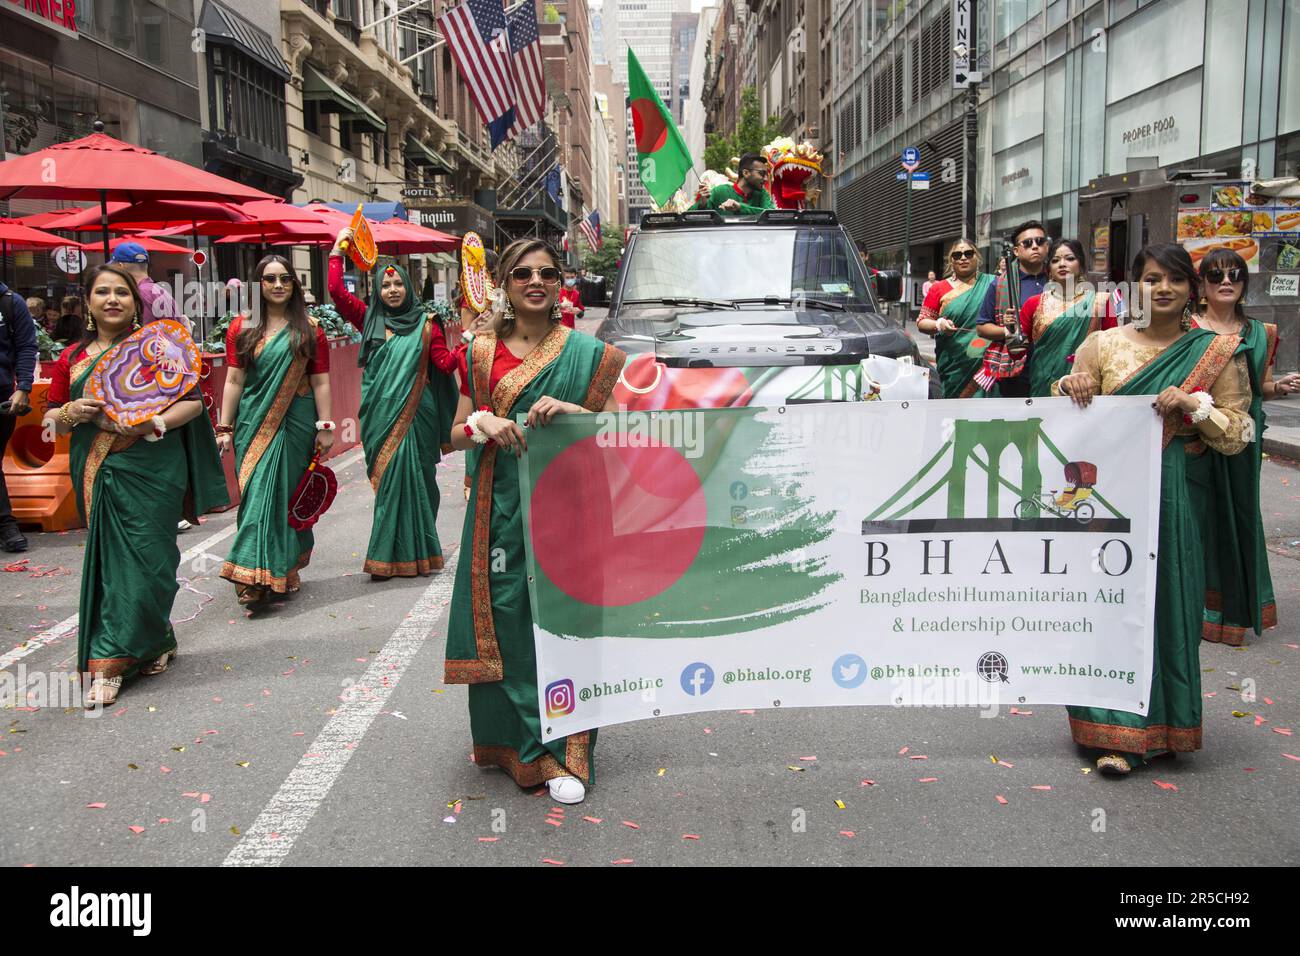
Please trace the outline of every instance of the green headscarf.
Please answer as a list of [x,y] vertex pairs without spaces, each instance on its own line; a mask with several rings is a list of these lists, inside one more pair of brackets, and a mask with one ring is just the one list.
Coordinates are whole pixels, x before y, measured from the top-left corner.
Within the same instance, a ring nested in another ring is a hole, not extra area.
[[[365,316],[358,362],[359,367],[365,367],[370,356],[386,339],[386,330],[390,330],[396,335],[406,335],[421,327],[424,316],[408,273],[402,266],[393,262],[377,264],[375,270],[375,288]],[[395,308],[390,308],[383,300],[379,290],[384,274],[390,269],[397,273],[404,285],[407,294],[401,304]]]

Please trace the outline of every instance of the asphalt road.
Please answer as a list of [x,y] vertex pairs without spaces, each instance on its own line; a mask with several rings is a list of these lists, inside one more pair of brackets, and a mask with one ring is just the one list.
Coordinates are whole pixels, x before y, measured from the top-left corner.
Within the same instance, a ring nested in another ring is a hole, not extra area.
[[[450,567],[431,578],[373,583],[361,571],[373,504],[357,452],[339,458],[340,497],[318,530],[316,551],[300,594],[278,609],[248,620],[218,573],[235,513],[213,516],[181,537],[184,585],[174,609],[182,654],[167,675],[128,684],[118,705],[94,720],[58,706],[0,711],[0,865],[336,865],[381,864],[543,865],[845,864],[1259,865],[1300,863],[1294,811],[1300,743],[1274,730],[1300,726],[1300,469],[1270,461],[1263,472],[1264,506],[1282,626],[1243,650],[1203,645],[1206,749],[1116,781],[1090,773],[1070,742],[1063,707],[1032,707],[1032,715],[983,719],[966,710],[841,708],[714,713],[619,725],[600,732],[596,784],[585,803],[548,820],[555,804],[471,763],[465,687],[441,684],[446,615],[464,511],[460,455],[439,468],[444,503],[438,520]],[[9,672],[67,672],[75,663],[75,633],[58,627],[75,613],[84,533],[34,536],[26,569],[0,574],[0,660]],[[1247,704],[1232,689],[1253,678],[1259,699]]]

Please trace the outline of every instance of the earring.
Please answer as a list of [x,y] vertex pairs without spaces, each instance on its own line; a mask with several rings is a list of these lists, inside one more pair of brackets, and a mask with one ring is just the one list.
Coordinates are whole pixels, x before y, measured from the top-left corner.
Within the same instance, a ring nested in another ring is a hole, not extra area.
[[87,313],[86,328],[87,331],[93,331],[95,327],[93,317],[90,313]]
[[1180,328],[1185,332],[1190,330],[1192,325],[1192,321],[1191,319],[1192,313],[1190,301],[1185,307],[1182,318],[1180,322]]
[[562,322],[562,312],[560,306],[558,296],[552,308],[551,317],[552,324],[558,324]]
[[504,315],[504,322],[507,324],[513,324],[516,319],[513,303],[509,296],[507,294]]

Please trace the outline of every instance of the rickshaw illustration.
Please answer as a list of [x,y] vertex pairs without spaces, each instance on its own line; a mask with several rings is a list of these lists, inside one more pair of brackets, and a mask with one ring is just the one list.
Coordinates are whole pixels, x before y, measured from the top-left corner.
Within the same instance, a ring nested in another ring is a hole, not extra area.
[[1039,491],[1035,497],[1020,500],[1015,507],[1014,513],[1016,518],[1026,520],[1037,518],[1044,510],[1061,518],[1072,519],[1083,525],[1089,524],[1094,515],[1094,505],[1088,500],[1092,495],[1097,477],[1097,469],[1095,464],[1083,461],[1072,461],[1065,464],[1064,473],[1067,487],[1059,493],[1054,490],[1049,492]]

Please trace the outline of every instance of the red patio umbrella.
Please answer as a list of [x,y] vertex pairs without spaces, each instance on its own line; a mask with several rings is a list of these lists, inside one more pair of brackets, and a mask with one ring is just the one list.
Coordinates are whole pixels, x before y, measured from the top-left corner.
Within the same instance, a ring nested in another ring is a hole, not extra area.
[[[110,252],[122,244],[128,242],[134,243],[139,245],[151,254],[177,254],[190,256],[194,253],[190,248],[167,242],[155,238],[144,236],[121,236],[110,241]],[[98,242],[79,244],[81,248],[89,252],[97,251],[99,247]]]
[[0,200],[16,197],[100,201],[104,253],[108,252],[107,203],[111,200],[133,202],[160,198],[202,199],[240,203],[252,200],[275,200],[274,196],[103,134],[101,123],[95,123],[96,133],[0,163]]
[[11,248],[17,250],[50,249],[77,244],[39,230],[31,228],[16,219],[0,219],[0,256],[6,259]]
[[[47,212],[34,214],[16,220],[31,228],[60,230],[67,228],[63,223],[71,222],[90,211],[98,215],[98,207],[85,207],[71,206]],[[108,207],[110,217],[118,210],[129,207],[130,203],[118,202],[109,202]]]
[[422,252],[446,252],[459,248],[461,240],[455,236],[422,226],[397,218],[393,218],[378,224],[386,233],[395,234],[393,241],[386,243],[376,236],[381,251],[390,254],[406,254]]

